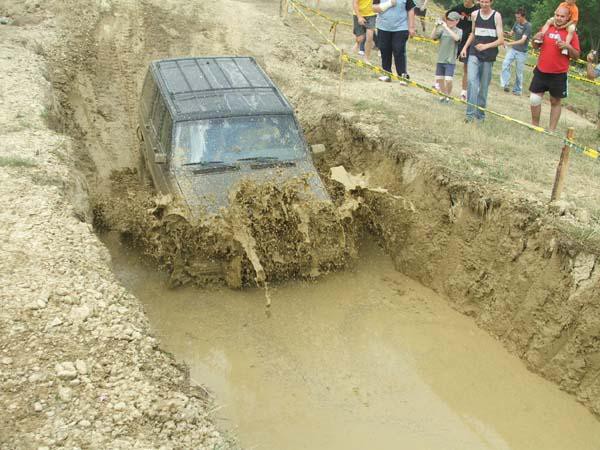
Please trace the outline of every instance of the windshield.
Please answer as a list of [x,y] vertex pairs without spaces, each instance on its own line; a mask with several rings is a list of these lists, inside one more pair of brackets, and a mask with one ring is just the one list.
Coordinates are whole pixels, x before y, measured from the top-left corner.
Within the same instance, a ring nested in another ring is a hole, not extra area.
[[178,165],[212,163],[232,163],[240,160],[259,159],[263,158],[272,159],[288,160],[302,158],[305,154],[304,145],[292,116],[262,116],[258,117],[239,117],[193,121],[179,123],[176,127],[175,134],[175,148],[173,161]]

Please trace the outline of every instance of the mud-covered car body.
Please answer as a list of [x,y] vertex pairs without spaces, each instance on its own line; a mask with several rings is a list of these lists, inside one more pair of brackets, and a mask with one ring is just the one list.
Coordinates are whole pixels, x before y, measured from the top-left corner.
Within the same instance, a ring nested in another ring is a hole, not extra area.
[[250,178],[259,182],[270,180],[280,183],[293,177],[306,177],[310,191],[319,200],[329,200],[328,196],[312,162],[311,154],[289,103],[252,57],[196,57],[161,60],[151,63],[144,82],[139,108],[140,127],[143,143],[141,147],[142,159],[158,191],[182,199],[194,217],[204,212],[214,213],[227,206],[230,191],[242,178]]

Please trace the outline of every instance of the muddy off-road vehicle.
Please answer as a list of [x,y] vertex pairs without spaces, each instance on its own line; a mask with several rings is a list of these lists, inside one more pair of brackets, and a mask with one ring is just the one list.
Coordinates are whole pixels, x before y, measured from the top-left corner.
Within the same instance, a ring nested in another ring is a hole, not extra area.
[[229,192],[241,179],[250,177],[258,182],[270,180],[280,183],[293,177],[307,177],[310,191],[320,200],[328,200],[328,195],[314,167],[309,149],[290,104],[252,57],[190,57],[155,61],[151,63],[143,85],[139,110],[141,149],[141,170],[147,170],[157,191],[183,201],[193,218],[205,213],[213,214],[228,205]]

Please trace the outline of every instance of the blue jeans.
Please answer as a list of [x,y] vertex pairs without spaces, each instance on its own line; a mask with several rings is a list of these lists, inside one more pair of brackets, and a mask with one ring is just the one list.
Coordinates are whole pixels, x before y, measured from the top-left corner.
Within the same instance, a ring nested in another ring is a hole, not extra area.
[[486,107],[488,91],[492,76],[492,70],[494,62],[485,62],[473,55],[468,55],[468,76],[467,99],[468,103],[467,107],[466,116],[467,120],[474,120],[472,119],[483,120],[486,114],[472,105],[476,105],[484,108]]
[[507,52],[502,65],[501,80],[501,85],[504,89],[509,84],[511,76],[511,66],[514,60],[515,64],[516,77],[514,86],[512,91],[519,96],[522,92],[522,85],[524,68],[528,53],[515,50],[511,47]]

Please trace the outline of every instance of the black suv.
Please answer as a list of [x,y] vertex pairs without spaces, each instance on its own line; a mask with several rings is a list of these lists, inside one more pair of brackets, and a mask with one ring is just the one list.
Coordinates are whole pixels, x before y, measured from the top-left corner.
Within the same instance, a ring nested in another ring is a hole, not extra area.
[[292,177],[307,176],[312,192],[318,200],[329,200],[328,195],[314,167],[309,149],[289,103],[252,57],[190,57],[155,61],[151,63],[144,82],[139,109],[142,169],[149,171],[156,190],[183,200],[193,218],[203,213],[214,214],[227,205],[230,188],[243,178],[249,177],[258,181],[271,180],[282,182]]

